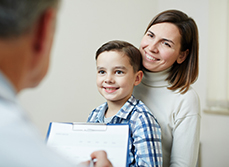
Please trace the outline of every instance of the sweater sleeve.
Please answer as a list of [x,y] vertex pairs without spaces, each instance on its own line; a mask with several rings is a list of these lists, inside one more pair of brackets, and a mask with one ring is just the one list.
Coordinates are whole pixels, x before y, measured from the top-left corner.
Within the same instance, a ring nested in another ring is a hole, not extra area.
[[198,96],[195,92],[196,91],[190,91],[190,92],[186,94],[184,98],[183,97],[176,111],[178,112],[174,113],[173,114],[173,118],[174,126],[172,134],[173,134],[173,141],[172,146],[170,163],[170,167],[195,167],[197,162],[199,149],[200,133],[200,104]]

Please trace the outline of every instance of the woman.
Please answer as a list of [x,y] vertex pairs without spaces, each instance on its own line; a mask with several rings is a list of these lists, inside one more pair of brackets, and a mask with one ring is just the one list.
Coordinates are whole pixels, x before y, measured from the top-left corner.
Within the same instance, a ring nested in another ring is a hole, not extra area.
[[182,12],[175,10],[169,10],[161,13],[154,17],[147,28],[144,36],[141,42],[140,49],[143,58],[144,76],[141,84],[135,88],[134,93],[135,97],[143,101],[151,110],[157,119],[161,127],[162,131],[163,163],[163,167],[187,167],[191,167],[196,166],[198,154],[200,130],[200,108],[199,99],[197,94],[190,85],[195,82],[198,76],[198,49],[199,45],[198,40],[198,30],[194,20]]

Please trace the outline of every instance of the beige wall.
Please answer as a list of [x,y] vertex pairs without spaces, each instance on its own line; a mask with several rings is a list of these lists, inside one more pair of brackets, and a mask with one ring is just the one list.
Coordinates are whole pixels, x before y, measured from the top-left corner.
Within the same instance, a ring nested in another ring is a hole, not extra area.
[[109,40],[116,39],[129,41],[138,47],[147,25],[152,16],[156,15],[155,8],[155,3],[152,1],[145,1],[147,5],[138,0],[130,1],[117,0],[113,1],[101,0],[63,0],[59,15],[56,37],[52,54],[52,60],[49,72],[47,76],[40,86],[34,90],[26,90],[22,92],[20,98],[23,104],[30,114],[32,118],[45,135],[49,121],[86,121],[88,114],[96,107],[104,101],[103,97],[98,93],[95,81],[96,70],[94,57],[96,51],[101,45]]
[[[94,55],[97,48],[103,43],[113,39],[119,39],[129,41],[138,47],[145,29],[149,22],[155,14],[163,10],[173,8],[182,10],[195,19],[199,28],[200,38],[200,73],[199,78],[193,86],[200,96],[202,111],[206,106],[206,82],[208,50],[208,21],[209,17],[208,0],[141,0],[117,0],[113,1],[103,0],[63,0],[60,12],[56,37],[52,54],[52,61],[48,75],[38,88],[34,90],[26,90],[20,94],[20,100],[34,122],[39,128],[44,137],[50,121],[86,121],[88,114],[97,106],[101,104],[104,100],[98,92],[95,83],[95,64]],[[202,112],[201,143],[201,152],[200,159],[202,167],[218,166],[223,167],[229,164],[228,154],[229,146],[228,142],[229,140],[229,116],[212,115]]]

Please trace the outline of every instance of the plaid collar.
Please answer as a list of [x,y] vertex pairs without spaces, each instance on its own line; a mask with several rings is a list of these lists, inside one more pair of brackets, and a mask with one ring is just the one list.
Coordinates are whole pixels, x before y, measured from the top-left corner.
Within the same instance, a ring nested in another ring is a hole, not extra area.
[[[123,119],[127,119],[128,116],[136,105],[137,105],[139,100],[138,100],[132,95],[122,107],[114,117],[123,118]],[[108,105],[106,101],[105,103],[104,103],[100,106],[96,108],[96,111],[99,112],[96,117],[95,121],[98,122],[102,123],[104,118],[105,112],[107,111],[108,107]]]

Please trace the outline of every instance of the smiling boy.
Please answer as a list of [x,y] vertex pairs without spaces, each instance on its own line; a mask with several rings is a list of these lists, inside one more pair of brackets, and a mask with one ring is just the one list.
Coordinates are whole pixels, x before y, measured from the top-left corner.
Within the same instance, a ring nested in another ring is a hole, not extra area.
[[107,101],[92,111],[88,118],[88,122],[114,124],[119,124],[128,123],[130,126],[129,151],[129,157],[128,166],[162,166],[162,156],[161,133],[160,127],[157,121],[147,107],[143,103],[142,101],[136,99],[132,94],[134,86],[138,85],[141,81],[143,76],[142,67],[142,56],[138,49],[128,42],[120,41],[111,41],[104,44],[96,51],[97,80],[96,81],[99,92]]

